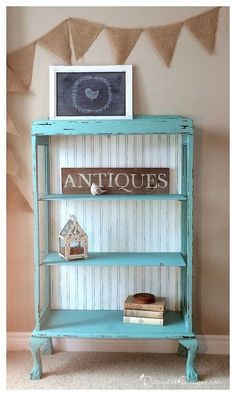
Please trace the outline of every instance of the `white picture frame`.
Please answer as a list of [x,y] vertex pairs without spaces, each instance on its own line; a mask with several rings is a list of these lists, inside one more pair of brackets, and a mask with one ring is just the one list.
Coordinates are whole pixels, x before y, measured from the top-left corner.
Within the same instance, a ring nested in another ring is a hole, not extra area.
[[49,118],[53,120],[60,119],[60,120],[77,119],[85,120],[88,119],[133,119],[132,100],[133,89],[132,84],[132,65],[114,65],[110,66],[49,66]]

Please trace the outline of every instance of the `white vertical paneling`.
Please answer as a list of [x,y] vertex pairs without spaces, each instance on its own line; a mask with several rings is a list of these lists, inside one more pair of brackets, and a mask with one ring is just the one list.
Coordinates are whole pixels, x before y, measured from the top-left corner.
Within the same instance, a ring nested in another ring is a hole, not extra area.
[[[94,281],[92,281],[90,280],[93,280],[93,267],[91,266],[86,267],[88,268],[83,268],[84,283],[86,283],[86,304],[85,309],[93,309],[93,297]],[[78,288],[80,280],[78,277]],[[89,279],[90,281],[88,281]],[[84,302],[85,304],[85,301]]]
[[[96,201],[68,201],[51,202],[51,250],[58,250],[58,233],[67,220],[70,214],[75,214],[88,235],[89,243],[89,251],[180,251],[180,203],[173,201]],[[180,268],[152,267],[93,267],[89,266],[85,267],[64,266],[59,268],[55,266],[52,270],[51,302],[53,308],[76,309],[122,309],[124,300],[128,294],[144,291],[167,297],[168,307],[174,310],[180,310]],[[180,192],[181,140],[179,136],[153,135],[134,135],[120,136],[80,136],[52,137],[50,145],[51,155],[50,159],[51,183],[51,192],[57,193],[61,192],[60,179],[60,168],[67,167],[170,167],[170,193],[176,193]]]

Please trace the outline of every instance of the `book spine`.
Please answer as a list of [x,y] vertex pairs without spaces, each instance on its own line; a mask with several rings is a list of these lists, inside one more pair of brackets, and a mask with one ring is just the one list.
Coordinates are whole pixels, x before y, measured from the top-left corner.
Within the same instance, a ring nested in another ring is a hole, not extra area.
[[129,309],[125,309],[124,311],[124,315],[126,316],[139,317],[156,318],[163,319],[164,313],[164,312],[147,311],[143,310],[139,310],[135,309],[136,310]]
[[140,310],[151,311],[156,311],[163,312],[165,309],[165,305],[163,304],[158,304],[154,305],[146,304],[128,303],[124,303],[124,309]]
[[123,323],[143,324],[158,325],[163,325],[164,321],[164,319],[147,318],[135,317],[128,316],[124,316],[123,319]]

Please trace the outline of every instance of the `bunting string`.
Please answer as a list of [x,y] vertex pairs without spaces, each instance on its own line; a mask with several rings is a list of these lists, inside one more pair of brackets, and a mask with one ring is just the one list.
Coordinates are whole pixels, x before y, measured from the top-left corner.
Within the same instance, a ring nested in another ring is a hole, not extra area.
[[[7,55],[7,93],[28,94],[31,84],[32,78],[36,44],[42,46],[62,59],[68,64],[71,64],[71,57],[72,55],[71,46],[72,44],[76,60],[82,57],[88,50],[97,38],[101,32],[105,29],[114,53],[114,60],[116,64],[124,64],[139,39],[140,35],[144,32],[159,55],[163,60],[167,67],[171,66],[177,43],[180,36],[182,27],[185,26],[209,54],[214,53],[219,11],[220,7],[216,7],[208,11],[180,22],[162,26],[155,26],[143,28],[126,29],[117,27],[111,27],[82,19],[74,18],[69,18],[63,21],[41,37],[24,47],[12,52]],[[12,147],[8,149],[8,173],[18,190],[23,196],[28,203],[32,206],[30,194],[26,192],[25,183],[26,183],[19,173],[19,165]],[[12,118],[8,114],[7,123],[7,132],[12,135],[19,135],[17,128]]]

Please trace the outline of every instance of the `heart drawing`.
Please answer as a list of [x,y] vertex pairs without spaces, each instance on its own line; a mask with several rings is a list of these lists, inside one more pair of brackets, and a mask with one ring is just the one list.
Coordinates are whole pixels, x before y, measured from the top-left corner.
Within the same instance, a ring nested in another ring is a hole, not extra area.
[[91,100],[95,100],[98,96],[99,94],[99,90],[95,91],[91,90],[93,89],[87,88],[85,90],[85,94],[87,98]]

